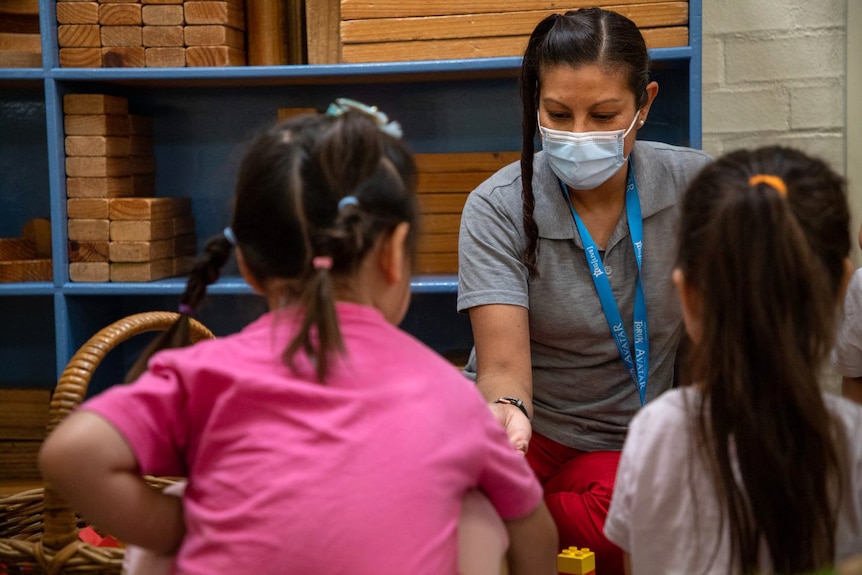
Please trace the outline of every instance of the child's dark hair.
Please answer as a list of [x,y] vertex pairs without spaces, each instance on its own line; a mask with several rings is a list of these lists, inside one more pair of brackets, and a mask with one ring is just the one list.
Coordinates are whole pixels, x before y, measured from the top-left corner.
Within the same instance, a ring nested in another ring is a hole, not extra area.
[[586,8],[559,14],[552,14],[541,21],[533,30],[523,57],[519,85],[522,107],[522,152],[521,156],[523,221],[527,241],[522,258],[532,277],[537,274],[536,257],[538,230],[534,217],[534,196],[532,187],[533,161],[542,73],[549,67],[563,65],[574,67],[595,64],[609,70],[622,70],[627,76],[629,88],[634,95],[637,107],[641,109],[648,101],[646,89],[649,79],[649,56],[642,34],[632,21],[618,13],[598,8]]
[[824,404],[818,378],[833,341],[834,319],[845,276],[845,259],[850,252],[849,215],[844,180],[821,161],[789,148],[770,147],[729,153],[703,169],[690,186],[682,203],[677,265],[695,295],[703,333],[690,358],[694,378],[703,388],[695,425],[700,447],[707,458],[725,521],[730,527],[735,573],[757,572],[759,545],[766,544],[776,573],[811,572],[829,567],[834,559],[837,507],[832,499],[841,493],[841,447],[846,440]]
[[[407,247],[411,262],[415,249],[419,211],[415,190],[415,165],[411,154],[401,140],[381,130],[379,119],[353,108],[335,114],[298,116],[278,124],[256,138],[248,148],[239,170],[232,223],[227,233],[210,239],[196,262],[181,300],[181,309],[196,310],[205,294],[207,286],[216,281],[230,254],[233,240],[237,243],[249,272],[258,280],[285,279],[286,296],[302,310],[301,330],[285,351],[285,361],[290,367],[297,352],[303,350],[316,365],[316,375],[321,382],[326,378],[331,353],[344,350],[334,304],[334,283],[356,272],[378,238],[392,232],[402,221],[410,224]],[[186,345],[188,341],[170,341],[175,336],[167,331],[155,346],[159,349]],[[175,327],[176,333],[187,331],[185,313]]]

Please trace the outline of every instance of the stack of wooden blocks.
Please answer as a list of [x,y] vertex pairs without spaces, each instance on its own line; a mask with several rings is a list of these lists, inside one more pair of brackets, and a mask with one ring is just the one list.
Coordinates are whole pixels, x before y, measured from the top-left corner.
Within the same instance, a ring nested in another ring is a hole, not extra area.
[[128,113],[128,101],[123,97],[100,94],[69,94],[64,97],[69,255],[69,276],[72,281],[103,282],[125,282],[148,281],[189,273],[196,248],[195,227],[189,198],[154,198],[155,161],[153,154],[152,125],[149,118]]
[[96,1],[58,0],[56,4],[60,66],[65,67],[161,67],[226,66],[246,65],[247,61],[245,47],[245,13],[244,0],[104,0]]
[[53,277],[52,268],[51,233],[49,220],[40,218],[29,221],[25,224],[20,237],[12,238],[0,238],[0,283],[43,281],[51,281]]
[[[529,36],[536,24],[548,14],[597,5],[583,0],[555,1],[527,0],[509,0],[505,2],[472,2],[389,0],[306,0],[306,15],[308,34],[308,63],[315,64],[478,58],[516,56],[522,55]],[[688,45],[688,1],[614,0],[601,6],[621,13],[635,22],[641,30],[650,48]]]
[[39,68],[42,66],[38,0],[0,0],[0,68],[27,67]]
[[37,463],[38,452],[45,435],[49,414],[50,391],[39,389],[0,389],[0,478],[7,480],[28,480],[40,478]]

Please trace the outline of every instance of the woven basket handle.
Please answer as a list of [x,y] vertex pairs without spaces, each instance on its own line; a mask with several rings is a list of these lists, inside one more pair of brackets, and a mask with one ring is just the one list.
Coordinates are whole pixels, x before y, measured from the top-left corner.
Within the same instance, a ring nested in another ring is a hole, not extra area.
[[[82,403],[94,371],[108,353],[121,343],[135,336],[146,332],[167,330],[180,316],[176,312],[144,312],[125,317],[100,330],[76,351],[62,373],[52,396],[47,433],[51,433],[61,421]],[[49,483],[45,483],[45,497],[43,545],[53,549],[60,549],[78,538],[75,514]],[[190,337],[193,342],[214,338],[213,333],[197,320],[190,318]]]

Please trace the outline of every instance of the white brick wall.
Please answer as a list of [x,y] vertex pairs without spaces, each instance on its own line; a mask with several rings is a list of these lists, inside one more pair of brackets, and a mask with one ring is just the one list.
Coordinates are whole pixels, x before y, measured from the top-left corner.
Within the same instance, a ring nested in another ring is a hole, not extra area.
[[845,145],[844,128],[846,45],[846,0],[703,0],[703,148],[716,156],[734,149],[771,144],[794,146],[829,161],[838,172],[845,173]]

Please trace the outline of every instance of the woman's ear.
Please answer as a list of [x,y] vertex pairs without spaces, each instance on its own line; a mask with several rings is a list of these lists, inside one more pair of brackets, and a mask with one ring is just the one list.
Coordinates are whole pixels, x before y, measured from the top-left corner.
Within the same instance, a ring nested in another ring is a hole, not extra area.
[[406,222],[400,222],[388,236],[384,237],[381,244],[380,255],[378,260],[380,269],[387,283],[391,284],[395,284],[401,281],[405,274],[409,274],[407,240],[410,229],[410,224]]
[[690,338],[695,344],[699,344],[702,338],[703,332],[703,313],[701,295],[686,279],[683,272],[680,268],[675,268],[672,273],[672,279],[679,295],[681,306],[683,319],[686,330]]
[[652,81],[647,84],[645,89],[647,96],[647,101],[642,108],[640,119],[637,125],[638,128],[642,127],[646,121],[652,104],[658,93],[659,89],[658,82]]

